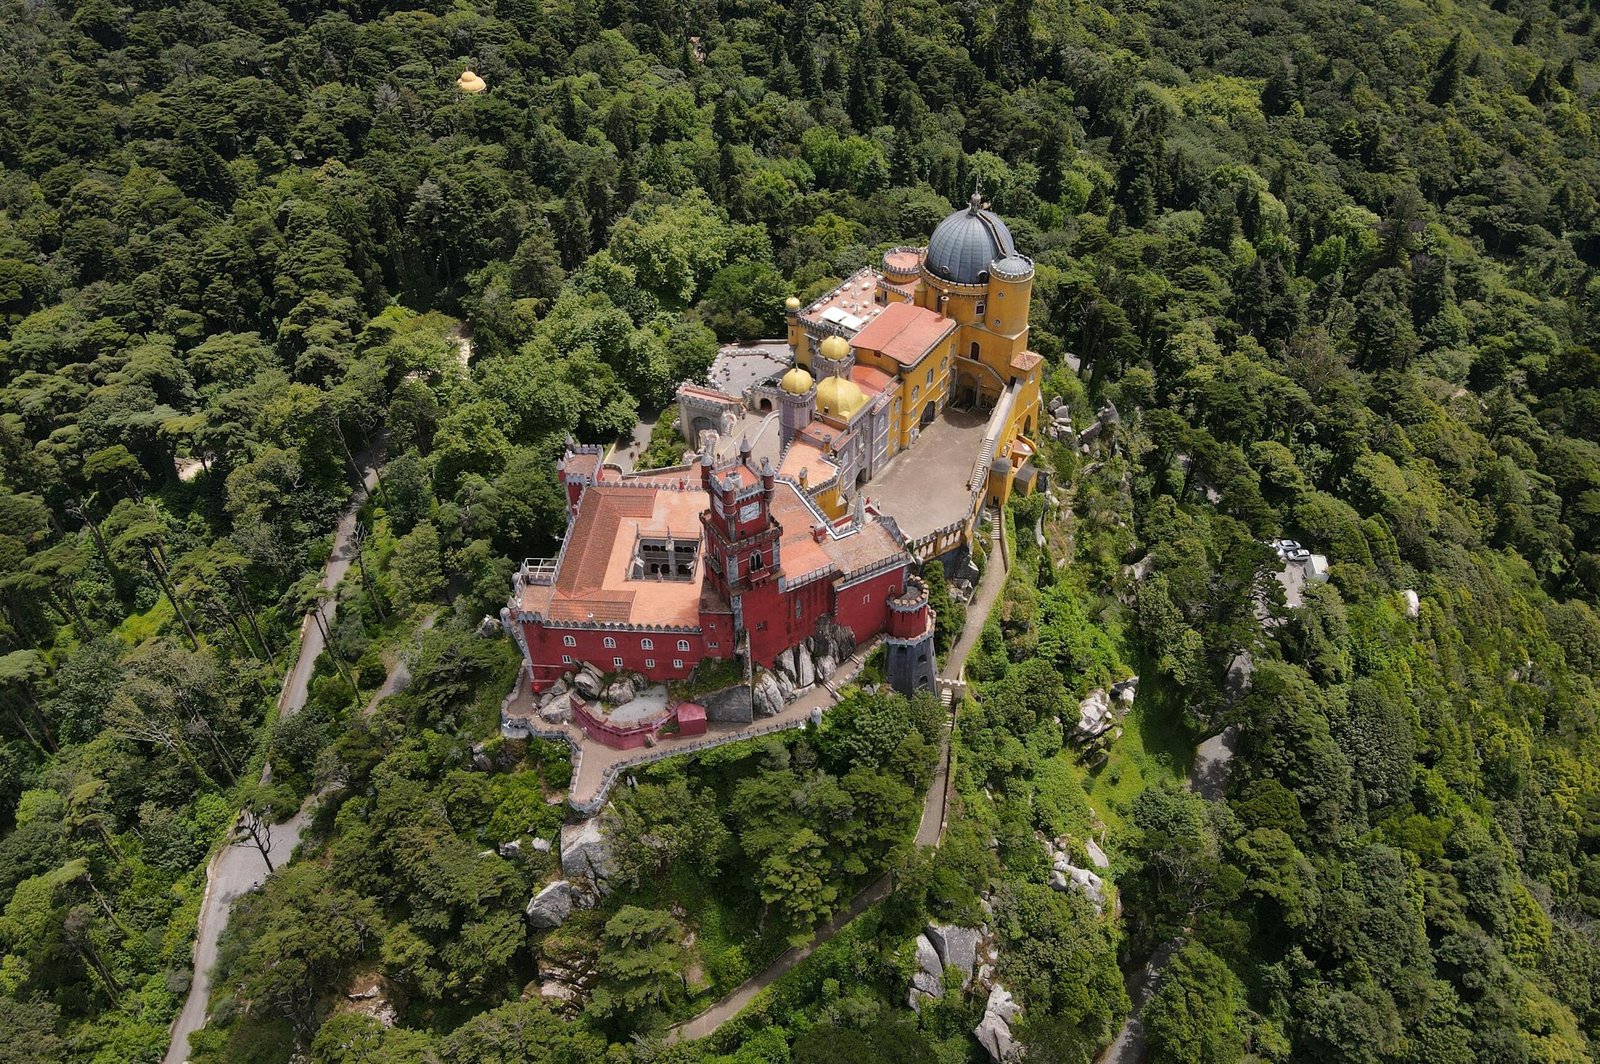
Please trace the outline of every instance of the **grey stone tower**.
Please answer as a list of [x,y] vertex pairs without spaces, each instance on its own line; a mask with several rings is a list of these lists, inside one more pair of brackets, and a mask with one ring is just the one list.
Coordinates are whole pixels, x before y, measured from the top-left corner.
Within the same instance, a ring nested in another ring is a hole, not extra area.
[[933,639],[935,617],[929,606],[929,599],[926,587],[918,577],[908,577],[906,588],[889,600],[890,613],[885,642],[888,680],[894,690],[909,697],[919,691],[933,692],[936,676],[936,666]]

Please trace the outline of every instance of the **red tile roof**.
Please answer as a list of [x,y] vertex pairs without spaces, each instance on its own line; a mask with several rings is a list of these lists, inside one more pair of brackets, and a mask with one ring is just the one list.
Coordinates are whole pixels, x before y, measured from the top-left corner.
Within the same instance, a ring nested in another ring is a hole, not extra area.
[[877,368],[859,364],[852,367],[850,375],[853,382],[869,395],[877,395],[888,389],[895,379],[889,374]]
[[939,342],[956,329],[956,322],[930,310],[907,303],[893,303],[854,336],[851,342],[853,347],[879,352],[903,365],[913,365],[923,357]]

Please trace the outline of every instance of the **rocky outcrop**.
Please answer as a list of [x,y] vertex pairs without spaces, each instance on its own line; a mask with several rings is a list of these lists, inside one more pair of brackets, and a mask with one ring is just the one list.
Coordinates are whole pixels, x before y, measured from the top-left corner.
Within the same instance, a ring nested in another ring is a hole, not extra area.
[[1112,699],[1126,707],[1131,706],[1135,698],[1140,678],[1136,675],[1113,684],[1110,689],[1110,695]]
[[1050,881],[1052,888],[1063,891],[1073,890],[1083,894],[1095,905],[1097,911],[1103,911],[1106,896],[1104,879],[1089,870],[1073,865],[1065,854],[1057,854],[1053,863]]
[[706,709],[707,719],[714,722],[733,723],[749,723],[752,719],[753,713],[750,687],[742,682],[717,691],[702,695],[697,699]]
[[1094,839],[1085,839],[1084,845],[1091,862],[1099,869],[1104,870],[1109,868],[1109,861],[1107,856]]
[[1073,737],[1080,742],[1088,741],[1097,738],[1111,728],[1115,721],[1109,697],[1105,689],[1096,689],[1080,702],[1078,720],[1073,732]]
[[596,699],[600,697],[603,683],[603,677],[592,665],[585,663],[573,678],[573,687],[582,696],[589,699]]
[[560,862],[564,876],[572,882],[577,900],[588,907],[610,890],[608,881],[614,873],[614,862],[609,841],[602,830],[600,818],[596,817],[577,824],[564,826],[561,833]]
[[824,616],[818,619],[814,635],[806,640],[814,660],[825,657],[830,658],[835,662],[842,662],[849,658],[856,650],[856,640],[852,629],[838,624],[832,617]]
[[942,968],[955,968],[961,973],[963,990],[971,985],[974,969],[977,960],[981,933],[978,929],[953,925],[929,924],[925,930],[925,936],[937,952]]
[[1418,593],[1412,589],[1405,589],[1402,593],[1405,615],[1412,620],[1420,616],[1420,599]]
[[916,968],[913,973],[907,999],[908,1006],[919,1011],[922,1001],[940,997],[943,993],[943,967],[938,953],[926,935],[919,935],[916,941]]
[[796,684],[801,689],[812,686],[816,681],[815,665],[810,653],[802,643],[793,648]]
[[778,683],[772,673],[762,670],[756,676],[754,695],[754,714],[759,717],[771,717],[782,711],[785,703]]
[[615,681],[605,687],[601,697],[605,702],[614,707],[628,704],[634,700],[636,693],[634,686],[628,679],[624,678]]
[[571,884],[566,880],[557,880],[544,888],[530,900],[526,908],[526,917],[534,928],[553,928],[561,926],[570,914],[573,907],[573,894]]
[[1010,1025],[1021,1012],[1021,1007],[1004,987],[997,984],[992,987],[986,1004],[984,1016],[975,1029],[973,1033],[995,1064],[1010,1064],[1021,1059],[1024,1048],[1013,1038]]

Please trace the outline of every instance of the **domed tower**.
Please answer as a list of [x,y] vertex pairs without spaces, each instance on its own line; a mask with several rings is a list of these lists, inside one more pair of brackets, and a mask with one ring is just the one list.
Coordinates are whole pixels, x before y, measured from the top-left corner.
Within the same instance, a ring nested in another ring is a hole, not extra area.
[[811,368],[812,373],[820,381],[825,381],[831,377],[848,377],[854,365],[854,353],[848,341],[838,335],[830,335],[824,339],[818,347]]
[[791,295],[785,300],[786,326],[787,342],[792,350],[798,353],[801,349],[801,345],[803,341],[803,331],[800,321],[801,302],[798,297]]
[[908,697],[918,691],[932,691],[936,676],[936,667],[933,643],[935,616],[930,608],[927,588],[919,578],[909,575],[905,588],[888,600],[889,612],[887,630],[885,634],[887,675],[891,688]]
[[967,209],[954,212],[941,221],[932,234],[922,262],[923,290],[919,302],[930,309],[942,312],[964,325],[980,324],[985,320],[991,263],[1015,255],[1015,246],[1009,229],[999,217],[983,207],[981,197],[974,192]]
[[1004,337],[1017,338],[1021,347],[1026,348],[1031,290],[1034,277],[1033,262],[1025,256],[1013,253],[992,263],[990,269],[990,296],[986,310],[985,324],[989,330]]
[[817,388],[813,376],[801,366],[795,366],[785,373],[780,382],[779,408],[781,441],[786,444],[811,421],[814,413]]

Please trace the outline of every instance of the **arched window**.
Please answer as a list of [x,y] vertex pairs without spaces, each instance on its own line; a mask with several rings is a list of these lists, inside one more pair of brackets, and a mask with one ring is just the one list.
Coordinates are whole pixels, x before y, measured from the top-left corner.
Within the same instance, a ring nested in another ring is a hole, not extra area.
[[642,638],[640,645],[641,650],[649,651],[654,649],[653,639],[649,638]]
[[606,649],[615,649],[616,645],[616,641],[614,637],[604,637],[603,644]]
[[979,359],[979,344],[977,341],[973,341],[970,346],[970,350],[969,357],[974,360]]
[[751,554],[749,565],[751,571],[761,570],[764,566],[764,562],[761,553],[758,551]]
[[689,640],[684,639],[680,639],[677,644],[677,649],[681,652],[687,652],[690,648]]
[[976,304],[975,311],[976,317],[981,320],[986,312],[986,301],[978,301]]

